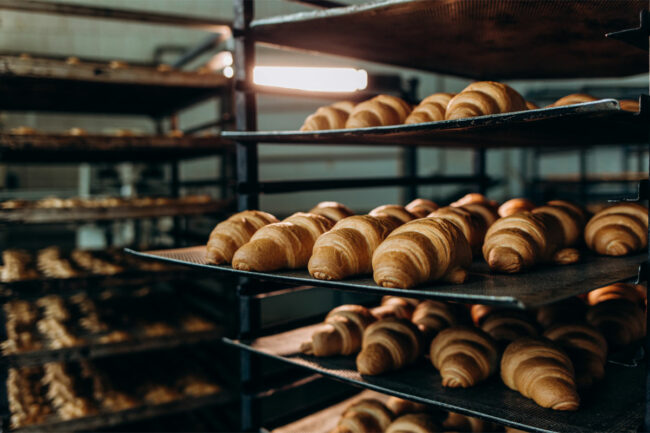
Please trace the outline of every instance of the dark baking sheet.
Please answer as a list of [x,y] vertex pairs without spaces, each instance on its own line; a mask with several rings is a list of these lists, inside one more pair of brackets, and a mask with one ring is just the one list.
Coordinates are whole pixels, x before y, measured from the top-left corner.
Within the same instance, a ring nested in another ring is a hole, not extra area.
[[643,419],[645,365],[631,368],[608,364],[605,379],[590,391],[582,394],[581,408],[576,412],[564,412],[541,408],[532,401],[509,389],[496,377],[474,387],[466,389],[448,389],[442,386],[440,376],[430,363],[425,360],[404,370],[374,377],[362,376],[356,371],[354,357],[318,358],[304,355],[299,352],[301,342],[309,340],[318,324],[246,342],[224,339],[228,343],[244,349],[290,363],[360,387],[440,407],[447,410],[478,417],[528,431],[545,432],[601,432],[636,431]]
[[599,257],[586,253],[583,261],[577,264],[565,266],[542,266],[529,272],[511,275],[497,274],[490,273],[482,259],[474,262],[467,282],[460,285],[444,283],[407,290],[378,287],[371,278],[354,279],[339,281],[326,281],[312,278],[306,270],[286,271],[269,273],[238,271],[228,266],[218,266],[205,264],[205,246],[179,249],[141,252],[126,249],[127,252],[140,257],[160,260],[249,277],[257,279],[282,282],[297,285],[308,285],[384,295],[392,295],[421,298],[435,298],[474,303],[506,305],[521,308],[533,308],[571,297],[584,292],[616,282],[637,278],[639,264],[647,258],[642,254],[618,258],[608,257]]
[[643,143],[647,141],[647,127],[637,114],[621,110],[617,101],[613,99],[604,99],[598,101],[573,105],[483,116],[454,120],[364,128],[328,130],[310,132],[292,131],[260,131],[256,132],[224,131],[222,137],[238,141],[253,141],[261,143],[367,145],[444,147],[448,148],[513,147],[542,146],[546,148],[571,146],[576,147],[632,143]]

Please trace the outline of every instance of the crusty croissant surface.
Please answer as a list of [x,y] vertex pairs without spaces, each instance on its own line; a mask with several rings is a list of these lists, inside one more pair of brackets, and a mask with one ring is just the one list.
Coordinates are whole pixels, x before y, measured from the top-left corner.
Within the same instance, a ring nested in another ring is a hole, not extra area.
[[318,108],[317,111],[306,118],[300,130],[303,131],[310,131],[336,129],[343,129],[354,106],[354,103],[347,101],[341,101],[343,102]]
[[351,112],[346,123],[346,128],[358,128],[393,125],[405,123],[404,122],[411,111],[411,106],[400,98],[388,95],[379,95],[371,99],[358,104]]
[[361,216],[352,216],[341,220],[329,231],[320,236],[315,243],[308,265],[309,272],[314,278],[326,280],[341,280],[350,276],[362,274],[368,274],[372,272],[372,257],[374,252],[379,245],[399,224],[398,219],[382,216],[375,217],[367,215]]
[[307,266],[316,239],[331,228],[333,224],[331,220],[319,215],[304,213],[296,213],[281,222],[268,225],[259,230],[251,237],[250,241],[236,251],[232,261],[233,268],[241,270],[254,271],[270,271],[287,268],[292,269],[303,268]]
[[575,93],[577,94],[571,94],[563,97],[559,99],[548,107],[553,107],[569,105],[588,102],[592,102],[598,99],[588,94]]
[[422,218],[427,216],[430,213],[438,209],[439,207],[437,204],[430,200],[419,198],[412,201],[405,206],[405,209],[418,218]]
[[423,300],[416,307],[412,317],[412,322],[417,325],[425,338],[425,342],[433,339],[437,333],[449,327],[459,324],[459,319],[451,305],[444,302],[433,300]]
[[613,299],[626,299],[645,309],[645,307],[647,296],[647,290],[642,284],[618,283],[613,284],[593,290],[587,294],[587,303],[592,306],[605,301]]
[[490,81],[474,82],[450,100],[446,109],[445,118],[448,120],[516,111],[527,110],[525,100],[513,89],[506,84]]
[[362,349],[356,360],[357,370],[363,375],[378,375],[389,371],[398,370],[416,361],[422,352],[422,346],[421,335],[416,326],[406,319],[387,318],[377,321],[366,328],[363,337]]
[[387,216],[391,217],[396,218],[403,223],[406,223],[416,218],[416,216],[409,211],[403,206],[397,205],[390,204],[379,206],[371,210],[368,215],[373,216]]
[[386,401],[386,405],[391,412],[397,417],[407,414],[412,413],[420,413],[427,412],[431,410],[430,406],[424,404],[411,401],[392,396]]
[[498,366],[498,348],[495,341],[490,336],[480,329],[466,326],[455,326],[446,329],[437,334],[430,346],[430,358],[435,368],[439,370],[443,386],[455,388],[460,387],[464,388],[471,387],[486,379],[496,371]]
[[588,308],[586,316],[587,322],[599,330],[605,337],[610,347],[620,348],[640,339],[646,335],[646,326],[645,315],[643,309],[633,302],[626,299],[620,299],[611,299],[600,302],[594,306]]
[[340,203],[332,201],[319,202],[314,208],[309,211],[309,213],[317,214],[326,217],[330,219],[335,223],[341,220],[350,216],[354,215],[354,212],[344,205]]
[[494,338],[501,347],[504,347],[511,342],[523,337],[532,337],[538,335],[538,330],[533,322],[524,312],[510,309],[499,309],[489,313],[482,322],[481,329]]
[[563,247],[569,247],[575,245],[582,237],[586,219],[584,211],[578,206],[568,202],[560,200],[549,201],[546,205],[535,208],[532,212],[533,214],[542,213],[549,215],[555,218],[562,229],[563,237]]
[[385,431],[385,433],[434,433],[443,431],[432,415],[425,413],[413,413],[401,416],[392,422],[389,427]]
[[620,256],[631,254],[647,248],[648,226],[648,208],[635,203],[620,203],[599,212],[592,217],[585,228],[584,235],[587,246],[601,255]]
[[350,355],[356,353],[360,350],[364,330],[376,320],[367,308],[359,305],[342,305],[330,311],[324,322],[313,334],[310,341],[302,343],[300,348],[303,353],[319,356]]
[[389,317],[411,320],[416,306],[406,298],[391,296],[384,296],[381,305],[372,309],[371,312],[377,319],[383,319]]
[[377,399],[363,399],[351,405],[344,411],[340,420],[337,426],[332,433],[372,433],[385,431],[393,420],[393,415],[389,409]]
[[415,107],[404,123],[409,124],[444,120],[445,116],[446,108],[449,102],[455,95],[451,93],[436,93],[431,95],[430,95],[421,101],[420,104]]
[[208,263],[217,264],[230,263],[235,252],[243,245],[248,242],[255,232],[264,226],[269,224],[278,222],[277,218],[270,214],[265,212],[253,210],[248,210],[236,214],[224,221],[218,224],[212,231],[208,240],[206,258]]
[[408,289],[420,284],[437,280],[442,280],[454,283],[461,283],[465,281],[472,258],[471,249],[467,240],[460,230],[452,223],[443,219],[431,218],[422,218],[403,225],[394,230],[376,250],[372,259],[374,281],[381,286]]
[[534,203],[527,199],[523,198],[513,198],[503,203],[498,209],[498,213],[500,217],[505,217],[524,211],[532,211],[535,207]]
[[506,348],[501,361],[501,377],[505,385],[514,390],[518,391],[524,396],[532,399],[540,406],[556,410],[577,410],[580,402],[577,392],[573,366],[567,354],[549,340],[536,338],[522,338],[513,342]]
[[467,416],[453,412],[449,412],[448,416],[443,422],[442,426],[445,431],[467,432],[478,433],[493,432],[500,431],[498,424],[491,423],[477,418]]
[[453,223],[462,232],[469,243],[473,253],[480,253],[484,238],[488,228],[487,222],[480,213],[475,213],[463,207],[454,207],[448,206],[439,209],[429,214],[428,217],[443,219]]

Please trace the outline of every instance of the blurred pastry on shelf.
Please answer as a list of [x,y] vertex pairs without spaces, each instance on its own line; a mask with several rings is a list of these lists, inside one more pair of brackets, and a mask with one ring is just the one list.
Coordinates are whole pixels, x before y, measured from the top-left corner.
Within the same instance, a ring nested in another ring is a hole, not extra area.
[[389,317],[375,322],[366,328],[363,335],[362,348],[356,359],[357,370],[363,375],[377,375],[391,371],[399,370],[413,363],[421,356],[423,348],[422,335],[416,326],[408,320]]
[[621,348],[641,339],[646,335],[646,323],[644,310],[636,303],[624,298],[612,299],[604,300],[592,306],[587,310],[586,317],[587,322],[599,330],[603,335],[607,341],[608,345],[613,348]]
[[480,193],[469,193],[454,202],[449,205],[455,207],[460,207],[473,204],[483,204],[488,206],[494,208],[498,207],[497,201],[489,199]]
[[127,129],[117,129],[116,131],[115,129],[114,135],[118,137],[133,137],[137,135],[133,130]]
[[159,321],[155,322],[142,322],[139,327],[142,329],[143,334],[149,337],[159,337],[172,335],[176,332],[174,328],[169,324],[163,321]]
[[411,111],[411,106],[406,102],[400,98],[393,96],[382,94],[356,105],[350,113],[345,126],[347,128],[360,128],[403,124]]
[[452,326],[459,325],[462,321],[458,316],[454,308],[451,304],[435,300],[428,299],[420,302],[415,309],[412,316],[412,321],[421,331],[426,343],[430,342],[441,331]]
[[113,60],[109,62],[109,68],[115,70],[120,69],[124,69],[128,67],[128,66],[127,62],[119,60]]
[[430,411],[431,407],[427,405],[409,400],[407,400],[393,396],[391,396],[386,402],[386,407],[397,417],[407,414],[412,413],[422,413]]
[[640,284],[622,283],[616,283],[590,291],[587,295],[587,303],[592,306],[605,301],[613,299],[626,299],[645,309],[647,304],[647,291],[646,287]]
[[3,209],[20,209],[28,206],[32,203],[30,201],[21,199],[12,199],[10,200],[5,200],[7,201],[0,202],[0,208]]
[[502,83],[491,81],[482,81],[473,83],[468,86],[450,100],[446,109],[445,119],[448,120],[495,114],[526,110],[526,103],[522,96],[508,85]]
[[377,217],[378,216],[385,216],[397,218],[402,223],[406,223],[412,220],[416,219],[416,216],[406,209],[405,206],[390,204],[379,206],[371,210],[368,215]]
[[12,249],[7,249],[2,252],[3,265],[0,272],[0,280],[3,282],[11,282],[34,279],[38,278],[38,273],[33,267],[33,261],[31,256],[26,250]]
[[21,126],[13,128],[10,129],[10,133],[16,135],[34,135],[39,133],[37,130],[31,127],[24,126]]
[[437,204],[430,200],[421,198],[417,198],[407,204],[404,208],[416,217],[421,218],[426,217],[430,213],[438,209],[439,207]]
[[191,314],[185,316],[180,319],[180,323],[184,331],[191,332],[198,332],[214,330],[215,328],[215,324],[201,317],[196,315]]
[[336,223],[343,219],[354,215],[353,211],[343,204],[333,201],[325,201],[319,203],[307,212],[310,213],[317,214],[328,218]]
[[599,99],[590,95],[581,93],[574,93],[576,94],[571,94],[563,97],[546,107],[554,107],[570,105],[582,103],[591,102],[598,100]]
[[77,127],[69,128],[66,132],[67,135],[74,136],[86,136],[89,134],[88,133],[85,129]]
[[74,56],[71,56],[66,58],[65,63],[69,65],[78,65],[82,62],[81,61],[79,58]]
[[531,101],[526,101],[525,104],[527,109],[530,110],[538,109],[540,108],[538,105]]
[[171,65],[162,63],[164,64],[161,64],[157,65],[156,70],[159,72],[170,72],[174,70],[174,69]]
[[361,433],[380,432],[386,431],[393,419],[393,414],[383,403],[376,399],[363,399],[350,405],[343,413],[337,425],[332,431],[332,433],[340,433],[357,432]]
[[51,408],[44,398],[44,386],[39,379],[43,376],[43,370],[41,366],[35,367],[8,368],[7,391],[7,396],[11,415],[10,420],[12,429],[17,429],[28,425],[44,423],[46,419],[52,412]]
[[535,204],[531,201],[527,199],[523,198],[513,198],[503,203],[498,209],[498,213],[501,218],[506,217],[524,211],[530,211],[535,208]]
[[416,306],[417,305],[412,303],[406,298],[394,296],[384,296],[380,306],[372,308],[371,311],[372,315],[377,319],[383,319],[389,317],[393,317],[401,319],[411,320]]
[[193,374],[185,376],[176,381],[176,386],[182,390],[183,394],[194,397],[201,397],[206,395],[215,394],[221,391],[221,387],[205,378],[199,375]]
[[590,219],[585,228],[584,235],[587,246],[592,250],[601,255],[616,256],[623,256],[638,252],[647,248],[648,226],[648,208],[636,203],[627,202],[617,204],[600,211]]
[[32,59],[32,55],[28,53],[22,53],[19,55],[19,59],[24,60],[28,60]]
[[640,110],[640,105],[638,100],[620,100],[619,103],[621,109],[626,111],[637,112]]
[[442,429],[433,416],[427,413],[413,413],[401,416],[393,421],[384,432],[390,433],[416,432],[421,433],[434,433],[442,431]]
[[539,333],[536,325],[525,311],[501,308],[492,311],[484,318],[480,327],[495,340],[500,347],[504,348],[511,342],[523,337],[536,337]]
[[49,278],[57,278],[66,279],[80,276],[81,272],[73,266],[70,260],[64,257],[60,249],[55,246],[51,246],[38,251],[37,256],[37,266],[42,275]]
[[445,120],[445,114],[448,103],[456,95],[452,93],[435,93],[423,99],[413,110],[406,119],[404,123],[409,124],[428,122]]
[[313,131],[320,130],[341,129],[345,128],[349,116],[355,105],[353,102],[347,101],[342,101],[331,105],[318,108],[316,112],[307,117],[300,129],[302,131]]
[[496,432],[501,431],[499,425],[477,418],[468,416],[453,412],[449,412],[442,425],[444,431],[451,432],[485,433],[486,432]]
[[125,269],[121,265],[113,263],[98,256],[91,251],[83,250],[73,250],[70,255],[76,265],[94,274],[103,275],[114,275],[125,271]]
[[143,400],[148,403],[153,405],[157,405],[171,402],[179,399],[183,396],[180,393],[169,386],[162,384],[151,383],[144,386],[142,389]]

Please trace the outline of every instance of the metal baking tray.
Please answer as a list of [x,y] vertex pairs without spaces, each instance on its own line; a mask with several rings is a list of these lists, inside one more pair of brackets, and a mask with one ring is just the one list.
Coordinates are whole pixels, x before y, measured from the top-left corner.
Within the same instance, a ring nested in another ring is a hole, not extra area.
[[497,376],[475,387],[464,389],[448,389],[442,386],[439,374],[428,361],[424,360],[415,365],[403,370],[379,376],[361,376],[356,370],[354,357],[317,358],[300,354],[299,347],[302,342],[309,340],[318,324],[246,342],[224,338],[225,342],[240,348],[306,368],[312,371],[367,389],[436,406],[443,409],[477,417],[528,431],[543,432],[567,432],[636,431],[643,420],[645,364],[632,368],[608,364],[605,379],[588,392],[582,394],[581,408],[576,412],[564,412],[545,409],[503,385]]
[[205,260],[205,246],[187,248],[142,252],[126,249],[126,252],[142,257],[234,274],[261,280],[275,281],[302,286],[306,285],[384,295],[391,295],[420,298],[434,298],[476,303],[510,306],[520,308],[534,308],[574,296],[613,283],[637,278],[639,266],[647,257],[643,254],[617,258],[609,257],[600,257],[587,253],[581,263],[564,266],[541,266],[526,273],[506,275],[490,273],[487,265],[481,260],[477,260],[473,263],[467,282],[459,285],[443,283],[406,290],[380,287],[370,278],[364,278],[335,281],[319,280],[311,277],[307,270],[285,271],[269,273],[238,271],[229,266],[208,265]]
[[647,72],[647,53],[615,40],[606,38],[604,34],[639,26],[639,11],[649,7],[644,0],[596,0],[573,2],[558,0],[456,0],[434,1],[410,0],[385,0],[352,6],[304,12],[255,20],[251,24],[252,37],[255,41],[281,47],[324,53],[478,79],[576,78],[618,76]]
[[293,131],[259,131],[255,132],[223,131],[222,137],[238,141],[250,141],[263,143],[352,145],[419,146],[457,148],[487,148],[541,146],[546,148],[572,146],[577,147],[632,143],[645,143],[647,139],[647,124],[641,120],[641,114],[622,110],[616,99],[605,99],[597,101],[564,106],[432,122],[363,128],[326,130],[309,132]]

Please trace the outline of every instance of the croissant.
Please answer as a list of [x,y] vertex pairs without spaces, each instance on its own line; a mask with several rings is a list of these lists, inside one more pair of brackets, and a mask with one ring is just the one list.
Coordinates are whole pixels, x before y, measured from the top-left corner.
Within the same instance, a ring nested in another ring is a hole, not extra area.
[[647,294],[647,289],[643,286],[639,284],[616,283],[592,291],[587,294],[587,303],[592,306],[611,299],[626,299],[636,304],[641,308],[645,309]]
[[575,94],[571,94],[563,97],[556,101],[552,104],[547,107],[552,107],[563,106],[582,103],[595,101],[598,99],[590,95],[577,93]]
[[550,201],[545,205],[532,210],[532,214],[541,213],[549,215],[555,218],[562,229],[563,238],[563,247],[569,247],[575,245],[582,236],[585,224],[585,216],[584,211],[579,207],[566,201],[558,200]]
[[525,100],[513,89],[506,84],[490,81],[474,82],[468,86],[460,93],[451,99],[446,109],[445,119],[458,119],[477,116],[526,110]]
[[262,227],[268,224],[279,222],[273,215],[260,211],[253,210],[238,213],[217,225],[211,232],[207,246],[207,250],[206,257],[207,263],[215,264],[230,263],[235,252],[243,245],[248,242],[253,234]]
[[440,207],[432,201],[425,199],[419,198],[412,201],[405,206],[405,209],[418,218],[422,218],[427,216],[430,213],[438,209]]
[[361,128],[379,126],[395,125],[404,123],[411,110],[411,106],[400,98],[388,95],[379,95],[371,99],[358,104],[351,112],[345,126],[347,128]]
[[621,109],[627,111],[638,112],[640,109],[640,105],[638,100],[620,100],[619,103]]
[[534,103],[530,101],[526,101],[525,104],[527,109],[530,110],[539,109],[540,107]]
[[383,287],[395,287],[407,289],[422,283],[438,280],[442,280],[454,283],[461,283],[465,281],[472,258],[470,246],[462,232],[452,223],[443,219],[433,218],[423,218],[408,223],[395,229],[375,251],[372,262],[374,279],[377,284]]
[[479,304],[475,304],[470,306],[470,314],[472,321],[474,325],[480,327],[483,321],[491,312],[495,311],[495,307],[487,305]]
[[589,308],[586,315],[587,322],[599,330],[604,336],[607,342],[610,347],[620,347],[625,346],[644,337],[646,332],[646,324],[644,311],[634,303],[625,299],[613,299],[601,302],[596,305]]
[[307,117],[300,129],[302,131],[310,131],[336,129],[343,129],[354,106],[354,103],[347,101],[343,101],[332,105],[318,108],[316,112]]
[[281,222],[267,225],[258,230],[250,239],[250,241],[238,249],[233,256],[232,263],[233,268],[240,270],[253,271],[271,271],[288,268],[292,269],[303,268],[307,266],[316,239],[331,228],[333,224],[328,218],[318,215],[298,212],[292,215]]
[[332,310],[326,317],[324,322],[313,334],[310,341],[302,343],[300,349],[302,353],[321,357],[325,356],[346,355],[357,353],[361,347],[363,332],[375,319],[368,309],[359,305],[342,305]]
[[524,211],[530,211],[534,209],[535,205],[530,200],[523,198],[515,198],[507,201],[502,204],[498,209],[498,213],[500,217],[505,217]]
[[352,275],[367,274],[372,273],[372,257],[374,252],[379,245],[388,235],[392,231],[401,224],[397,219],[383,216],[376,217],[365,215],[363,216],[353,216],[340,220],[330,231],[323,234],[316,240],[308,266],[310,274],[315,278],[323,280],[341,280]]
[[411,320],[415,307],[415,305],[409,302],[408,298],[404,298],[393,296],[385,296],[382,300],[382,305],[371,310],[371,314],[378,319],[381,319],[389,317],[394,317],[402,319]]
[[448,206],[439,209],[429,214],[428,217],[438,218],[450,221],[460,229],[468,241],[473,253],[479,253],[487,230],[487,223],[480,214],[475,214],[461,207],[452,207]]
[[579,397],[577,393],[573,366],[568,355],[552,342],[548,340],[536,338],[522,338],[513,342],[506,348],[501,361],[501,377],[505,385],[527,397],[532,399],[540,406],[557,410],[577,410],[579,405]]
[[496,209],[492,206],[488,204],[484,203],[471,203],[463,205],[459,207],[470,212],[476,216],[481,218],[485,222],[486,230],[499,219]]
[[437,333],[451,326],[458,325],[459,321],[454,311],[450,305],[443,302],[432,300],[425,300],[420,302],[413,313],[412,322],[417,325],[425,338],[425,342],[433,339]]
[[402,301],[404,301],[410,304],[413,308],[414,309],[420,303],[420,299],[413,298],[399,297],[390,295],[386,295],[382,297],[382,305],[390,303],[390,301],[394,298],[396,298]]
[[588,247],[599,254],[613,256],[622,256],[639,251],[647,247],[648,225],[648,208],[635,203],[620,203],[603,210],[594,215],[589,221],[584,232],[585,240]]
[[579,388],[590,387],[593,383],[602,379],[605,373],[604,369],[607,358],[607,343],[603,335],[593,327],[583,324],[574,324],[570,325],[559,325],[548,329],[543,335],[553,341],[560,346],[566,351],[570,358],[574,367],[576,376],[576,383]]
[[38,278],[38,274],[36,270],[31,268],[32,262],[32,257],[27,251],[15,249],[7,249],[2,252],[3,265],[0,274],[0,281],[5,282],[10,282]]
[[584,322],[587,308],[583,301],[579,297],[574,297],[558,302],[557,302],[540,307],[537,311],[536,318],[538,323],[544,328],[548,328],[553,325]]
[[363,337],[362,349],[356,360],[357,370],[364,375],[376,375],[391,371],[400,369],[416,361],[422,352],[422,345],[420,332],[411,322],[405,319],[391,318],[386,318],[376,321],[365,329]]
[[337,426],[332,433],[374,433],[384,431],[391,423],[393,419],[393,415],[389,409],[382,403],[375,399],[363,399],[353,404],[345,410]]
[[409,124],[445,120],[445,112],[449,101],[456,95],[451,93],[435,93],[422,100],[413,110],[404,123]]
[[384,432],[385,433],[431,433],[442,432],[442,430],[432,415],[424,413],[413,413],[401,416],[392,422]]
[[340,203],[332,201],[319,202],[314,208],[309,211],[309,213],[320,215],[328,218],[335,223],[354,214],[348,207]]
[[450,204],[450,206],[455,207],[459,207],[471,204],[482,204],[486,205],[490,207],[497,207],[497,203],[493,200],[487,199],[483,194],[477,193],[469,193],[464,196],[456,201]]
[[482,322],[481,329],[491,336],[500,345],[504,347],[511,342],[519,338],[528,336],[530,337],[537,336],[538,332],[535,326],[526,314],[521,311],[509,309],[499,309],[488,314]]
[[386,405],[391,412],[397,417],[407,414],[414,413],[421,413],[430,411],[430,407],[425,404],[419,403],[409,400],[402,399],[397,397],[392,396],[387,400]]
[[479,433],[486,432],[494,432],[499,431],[498,425],[476,418],[467,416],[453,412],[449,412],[448,416],[443,422],[442,426],[445,431],[470,432],[475,432]]
[[483,255],[491,270],[501,272],[514,273],[522,271],[531,267],[535,264],[549,262],[561,245],[561,229],[557,224],[556,220],[542,213],[538,214],[533,214],[529,212],[522,212],[500,219],[488,229],[483,246]]
[[389,205],[380,206],[370,211],[369,214],[371,216],[387,216],[396,218],[402,223],[406,223],[416,218],[416,216],[410,212],[404,207],[399,205]]

